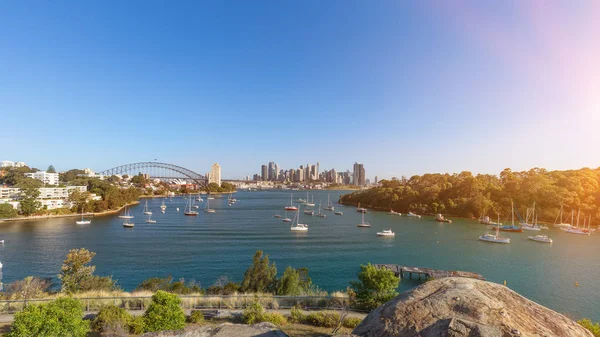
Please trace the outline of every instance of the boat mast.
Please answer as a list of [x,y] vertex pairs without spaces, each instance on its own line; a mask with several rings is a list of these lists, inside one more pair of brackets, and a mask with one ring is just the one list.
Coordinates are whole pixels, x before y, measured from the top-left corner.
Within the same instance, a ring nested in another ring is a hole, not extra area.
[[512,199],[511,200],[511,204],[512,220],[512,226],[514,226],[514,203]]
[[578,209],[577,223],[576,226],[578,228],[580,213],[580,209]]

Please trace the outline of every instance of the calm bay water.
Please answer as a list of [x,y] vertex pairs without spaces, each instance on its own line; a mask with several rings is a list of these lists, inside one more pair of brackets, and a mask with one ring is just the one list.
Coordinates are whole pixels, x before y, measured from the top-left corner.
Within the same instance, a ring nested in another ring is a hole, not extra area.
[[[327,218],[312,217],[301,214],[301,222],[309,224],[308,233],[294,233],[289,230],[289,224],[271,216],[275,213],[284,214],[283,207],[289,203],[290,191],[237,192],[238,204],[227,206],[227,196],[217,196],[210,204],[218,213],[210,214],[202,212],[196,217],[185,217],[183,213],[186,201],[182,198],[166,199],[147,199],[157,224],[146,224],[142,211],[144,201],[131,209],[136,227],[126,230],[117,216],[94,217],[91,225],[77,226],[74,218],[16,222],[0,224],[0,239],[6,240],[0,251],[5,284],[28,276],[55,277],[65,256],[69,249],[83,247],[98,253],[93,262],[99,275],[112,275],[125,290],[131,290],[144,279],[153,276],[193,279],[207,287],[223,274],[236,281],[240,281],[256,250],[262,249],[276,262],[280,276],[286,266],[308,267],[314,283],[326,290],[342,290],[355,278],[360,264],[373,263],[391,263],[445,269],[471,271],[483,274],[488,280],[500,283],[506,280],[508,286],[526,297],[573,318],[589,317],[600,322],[600,235],[584,236],[566,234],[554,229],[548,232],[556,243],[548,245],[527,241],[527,233],[505,233],[513,241],[508,246],[477,241],[486,228],[472,220],[454,219],[452,224],[440,224],[427,217],[420,219],[392,216],[384,212],[369,212],[364,218],[374,226],[369,229],[356,228],[361,216],[353,207],[345,207],[335,204],[336,209],[345,212],[341,217],[327,211]],[[332,203],[345,191],[314,191],[315,202],[327,203],[327,194],[331,195]],[[396,238],[379,238],[374,233],[390,226],[396,233]],[[406,290],[420,283],[404,279],[400,290]],[[295,191],[294,200],[306,197],[306,192]],[[165,214],[161,214],[159,207],[164,200],[168,208]]]

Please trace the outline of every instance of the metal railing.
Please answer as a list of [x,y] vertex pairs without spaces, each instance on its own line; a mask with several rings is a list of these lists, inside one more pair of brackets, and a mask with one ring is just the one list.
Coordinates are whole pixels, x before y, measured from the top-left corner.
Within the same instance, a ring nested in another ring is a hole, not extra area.
[[[256,301],[267,309],[290,309],[296,306],[309,310],[319,309],[336,310],[351,306],[350,299],[346,297],[326,296],[282,296],[260,295],[180,295],[182,309],[227,309],[231,310],[240,309],[244,309]],[[114,305],[129,310],[144,310],[150,305],[152,296],[133,296],[131,297],[105,297],[75,298],[83,305],[85,312],[93,312],[98,311],[103,307],[109,305]],[[56,298],[47,298],[45,299],[32,299],[4,300],[0,301],[0,314],[11,314],[21,311],[29,305],[49,303]]]

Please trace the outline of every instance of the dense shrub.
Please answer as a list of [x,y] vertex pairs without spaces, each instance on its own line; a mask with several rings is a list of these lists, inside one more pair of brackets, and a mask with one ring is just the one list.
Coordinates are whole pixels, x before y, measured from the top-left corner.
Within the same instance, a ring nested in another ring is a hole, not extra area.
[[157,291],[152,297],[152,302],[144,314],[144,326],[147,331],[173,330],[182,329],[185,324],[185,314],[180,306],[181,300],[177,295],[168,293],[163,291]]
[[337,326],[339,322],[340,318],[340,314],[336,312],[315,312],[308,314],[306,318],[306,322],[310,324],[315,326],[333,328]]
[[214,284],[216,285],[212,285],[206,289],[206,293],[208,294],[217,295],[231,295],[240,291],[240,286],[238,283],[232,282],[227,282],[226,284],[220,285]]
[[249,307],[244,310],[242,315],[242,319],[245,324],[252,324],[262,322],[264,318],[266,312],[263,306],[257,301],[254,301]]
[[143,316],[133,316],[132,320],[130,321],[129,328],[130,333],[138,335],[143,333],[145,330],[145,324]]
[[343,327],[351,329],[353,329],[361,323],[363,319],[356,317],[346,317],[343,321],[342,323]]
[[40,298],[45,297],[48,293],[48,289],[53,285],[50,278],[43,279],[37,277],[29,276],[21,280],[15,281],[5,287],[5,299],[14,300],[21,299]]
[[64,336],[73,337],[85,337],[89,329],[89,322],[83,320],[83,310],[82,306],[77,300],[70,298],[60,298],[47,304],[37,305],[31,305],[27,307],[22,311],[15,314],[14,321],[11,326],[11,331],[5,335],[11,337],[27,337],[31,336],[46,337]]
[[193,310],[188,318],[188,322],[192,323],[201,324],[205,322],[204,315],[201,310]]
[[578,321],[579,324],[590,331],[595,337],[600,337],[600,324],[598,323],[594,324],[591,320],[587,319],[583,319]]
[[392,271],[384,268],[380,269],[370,263],[367,265],[361,265],[361,270],[358,276],[360,282],[350,282],[352,289],[356,294],[356,298],[359,305],[367,309],[373,309],[392,299],[398,294],[396,290],[399,286],[400,280]]
[[135,290],[140,291],[145,290],[155,292],[159,290],[183,295],[193,293],[201,293],[202,290],[199,285],[192,281],[186,284],[184,279],[174,282],[171,276],[163,278],[155,277],[147,279],[137,286]]
[[124,332],[129,330],[130,323],[133,318],[125,309],[118,307],[114,305],[110,305],[102,308],[98,313],[92,322],[92,329],[95,331],[100,332],[117,334],[119,332]]
[[105,277],[94,275],[92,277],[82,280],[79,284],[79,291],[83,292],[86,291],[111,291],[120,289],[116,285],[116,281],[111,278],[113,277],[107,276]]
[[302,323],[306,321],[306,316],[299,307],[295,306],[290,311],[290,321],[294,323]]
[[278,326],[281,326],[286,324],[287,322],[287,318],[283,315],[279,313],[275,312],[268,312],[266,313],[265,313],[261,321],[264,322],[269,322]]

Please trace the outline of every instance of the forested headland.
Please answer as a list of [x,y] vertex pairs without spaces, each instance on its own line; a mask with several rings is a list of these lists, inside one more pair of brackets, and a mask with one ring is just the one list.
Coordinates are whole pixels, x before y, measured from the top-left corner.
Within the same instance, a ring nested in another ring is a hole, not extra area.
[[565,215],[570,217],[571,210],[581,210],[581,215],[592,216],[592,225],[597,225],[600,218],[600,169],[583,168],[578,170],[553,171],[537,168],[527,171],[515,172],[507,168],[498,175],[480,174],[474,175],[470,172],[465,171],[458,174],[431,174],[417,175],[407,178],[380,181],[380,186],[343,195],[340,200],[341,204],[354,205],[360,203],[362,207],[403,212],[411,211],[421,214],[441,214],[463,217],[478,217],[482,215],[488,215],[494,219],[499,212],[502,218],[506,218],[511,212],[511,198],[522,215],[526,208],[536,203],[536,211],[539,215],[539,221],[554,222],[559,212],[562,202]]

